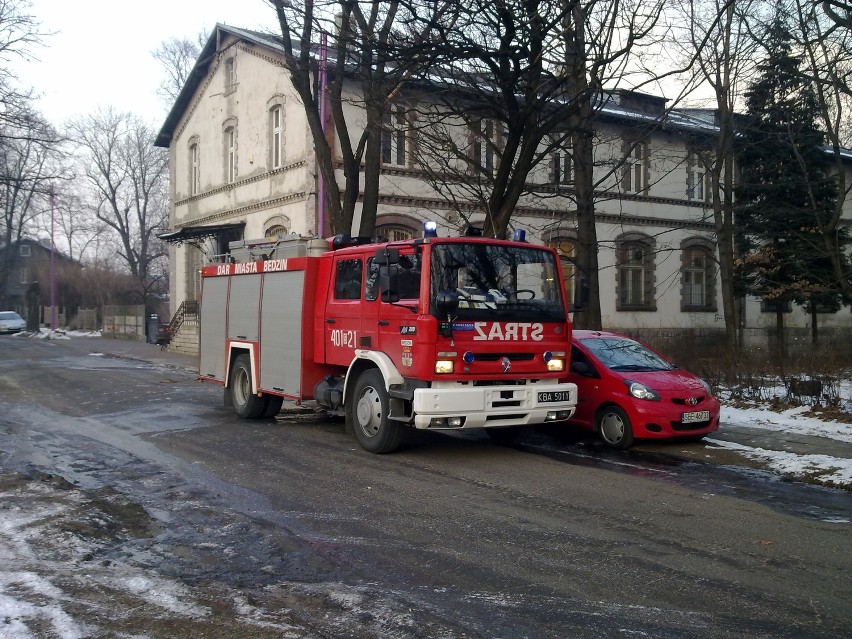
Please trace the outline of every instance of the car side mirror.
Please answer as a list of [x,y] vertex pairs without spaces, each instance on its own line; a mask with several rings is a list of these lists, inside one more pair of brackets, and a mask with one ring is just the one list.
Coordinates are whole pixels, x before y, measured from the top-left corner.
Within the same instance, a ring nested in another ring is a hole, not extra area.
[[570,368],[571,373],[586,377],[597,377],[595,370],[586,362],[582,361],[576,361],[571,363]]

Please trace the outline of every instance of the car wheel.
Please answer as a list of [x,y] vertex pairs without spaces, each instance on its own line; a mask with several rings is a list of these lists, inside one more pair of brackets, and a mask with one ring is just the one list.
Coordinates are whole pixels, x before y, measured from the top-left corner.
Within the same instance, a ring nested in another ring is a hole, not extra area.
[[233,408],[237,415],[245,419],[255,419],[262,416],[268,407],[268,396],[258,396],[253,392],[251,376],[250,360],[248,355],[242,354],[235,359],[231,372],[229,385],[231,393]]
[[380,454],[392,452],[398,448],[402,440],[403,430],[402,424],[389,418],[389,401],[383,377],[377,369],[368,369],[358,377],[352,394],[347,416],[359,444],[367,451]]
[[599,436],[606,445],[612,448],[623,450],[628,448],[633,444],[634,438],[630,420],[624,410],[617,406],[612,405],[603,407],[597,415],[597,428]]
[[486,429],[487,434],[493,443],[503,446],[510,446],[520,444],[526,439],[532,428],[525,426],[516,426],[514,427],[496,427]]

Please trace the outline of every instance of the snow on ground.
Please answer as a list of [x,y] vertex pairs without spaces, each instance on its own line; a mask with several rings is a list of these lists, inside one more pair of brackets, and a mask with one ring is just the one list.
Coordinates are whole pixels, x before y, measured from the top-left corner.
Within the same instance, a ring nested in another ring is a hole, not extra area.
[[[824,485],[852,489],[852,459],[840,456],[780,450],[785,442],[798,436],[823,440],[826,453],[840,449],[851,450],[843,444],[852,444],[852,424],[835,421],[827,421],[814,416],[812,406],[798,406],[780,410],[773,410],[767,406],[737,407],[726,405],[723,400],[720,433],[745,428],[765,431],[768,440],[777,439],[777,448],[757,447],[710,437],[705,440],[710,444],[725,448],[766,465],[770,469],[790,479],[806,480]],[[844,383],[844,396],[849,397],[849,383]]]

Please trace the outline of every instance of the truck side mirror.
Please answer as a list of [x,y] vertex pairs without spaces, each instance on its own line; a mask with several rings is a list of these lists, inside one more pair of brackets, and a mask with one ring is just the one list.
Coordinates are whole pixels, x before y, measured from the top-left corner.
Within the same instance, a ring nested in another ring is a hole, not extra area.
[[447,290],[441,290],[437,295],[435,300],[436,308],[439,314],[443,316],[447,316],[453,313],[458,309],[459,303],[459,299],[458,295],[455,291]]
[[384,247],[377,250],[374,257],[374,262],[381,266],[388,266],[398,264],[400,260],[400,256],[399,249],[395,248]]
[[381,293],[381,298],[382,302],[389,303],[397,303],[400,298],[397,292],[393,290],[383,290]]

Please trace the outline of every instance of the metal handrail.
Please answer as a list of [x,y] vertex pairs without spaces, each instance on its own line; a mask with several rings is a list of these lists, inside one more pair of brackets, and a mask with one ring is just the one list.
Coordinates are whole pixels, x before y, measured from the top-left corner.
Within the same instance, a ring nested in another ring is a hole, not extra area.
[[174,336],[183,324],[187,315],[197,315],[199,311],[199,302],[195,300],[185,300],[177,310],[169,323],[169,330],[171,335]]

